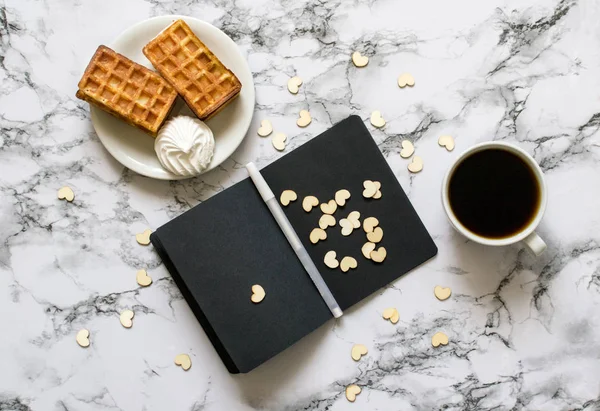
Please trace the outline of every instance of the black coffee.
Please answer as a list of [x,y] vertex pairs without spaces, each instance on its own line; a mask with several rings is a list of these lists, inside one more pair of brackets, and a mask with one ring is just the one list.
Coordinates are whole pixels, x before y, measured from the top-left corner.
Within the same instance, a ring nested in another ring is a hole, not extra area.
[[449,199],[451,208],[458,220],[470,231],[482,237],[497,239],[509,237],[522,231],[534,218],[540,203],[540,187],[533,171],[520,157],[508,151],[501,149],[487,149],[470,155],[461,162],[454,171],[450,178],[449,191]]

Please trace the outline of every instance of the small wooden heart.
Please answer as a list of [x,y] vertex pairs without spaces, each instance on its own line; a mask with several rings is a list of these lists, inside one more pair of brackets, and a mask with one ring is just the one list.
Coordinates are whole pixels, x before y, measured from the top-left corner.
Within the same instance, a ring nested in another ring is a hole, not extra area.
[[136,234],[136,241],[141,245],[149,245],[150,243],[150,236],[152,232],[149,228],[141,233]]
[[441,332],[438,332],[432,336],[431,342],[433,347],[437,347],[441,345],[447,345],[449,341],[447,335]]
[[331,215],[327,214],[324,214],[320,217],[319,222],[319,227],[324,230],[328,228],[329,227],[335,226],[336,222],[336,218]]
[[447,299],[451,296],[451,289],[448,287],[445,288],[438,285],[434,287],[434,294],[438,300],[443,301]]
[[333,269],[337,268],[340,264],[338,260],[336,258],[336,252],[332,250],[326,253],[324,258],[324,262],[326,266],[332,269]]
[[347,200],[351,198],[351,194],[348,190],[344,189],[342,189],[337,191],[334,197],[336,202],[338,206],[344,206]]
[[366,198],[371,198],[377,193],[378,189],[378,185],[373,181],[369,180],[365,180],[363,183],[364,190],[362,195]]
[[407,158],[411,157],[414,153],[415,149],[414,150],[414,146],[410,141],[406,140],[403,140],[401,144],[402,145],[402,149],[400,153],[401,157],[403,158]]
[[265,137],[271,134],[273,130],[271,122],[266,119],[261,121],[261,125],[257,131],[257,134],[262,137]]
[[299,76],[295,76],[291,78],[290,78],[287,83],[288,91],[293,94],[297,94],[299,90],[299,88],[302,84],[302,80]]
[[[380,247],[376,250],[371,251],[370,255],[370,259],[377,263],[382,263],[385,259],[387,255],[387,251],[384,247]],[[366,243],[369,244],[371,243]]]
[[344,218],[339,221],[339,224],[341,228],[342,226],[341,234],[344,236],[348,236],[353,232],[354,228],[354,227],[353,223],[349,220]]
[[361,389],[358,385],[354,384],[353,384],[346,387],[345,394],[348,401],[353,402],[356,400],[356,396],[360,394],[361,393]]
[[354,344],[351,351],[351,356],[354,361],[358,361],[360,360],[362,356],[366,355],[368,352],[368,350],[366,346],[362,344]]
[[379,225],[379,221],[377,218],[373,217],[369,217],[363,220],[363,228],[365,232],[365,233],[369,233],[373,232],[374,228],[378,226]]
[[309,111],[305,110],[301,110],[299,114],[299,117],[297,121],[297,125],[302,128],[306,127],[311,123],[312,119]]
[[297,194],[292,190],[285,190],[281,193],[280,198],[280,203],[284,206],[288,206],[292,201],[296,201],[297,199]]
[[351,269],[353,269],[357,268],[357,262],[353,257],[347,256],[342,259],[340,263],[340,267],[343,272],[347,272]]
[[415,83],[414,77],[411,74],[407,73],[402,73],[398,78],[398,85],[401,89],[407,86],[413,87]]
[[82,329],[77,333],[76,337],[76,341],[81,347],[85,348],[89,347],[90,343],[89,337],[90,335],[89,331],[86,329]]
[[279,151],[283,151],[284,150],[286,146],[286,142],[287,138],[285,134],[281,133],[276,133],[272,138],[272,143],[273,147]]
[[358,211],[354,211],[350,212],[347,218],[353,225],[354,228],[356,229],[360,228],[361,224],[359,218],[360,220],[360,212]]
[[382,316],[385,320],[389,320],[392,324],[396,324],[399,320],[399,314],[396,308],[389,308],[385,309]]
[[143,270],[138,270],[136,274],[136,280],[139,285],[143,287],[146,287],[152,284],[152,278],[148,275],[146,270],[142,269]]
[[417,173],[423,170],[423,161],[420,157],[415,155],[412,159],[412,162],[408,164],[408,170],[413,173]]
[[134,312],[130,310],[124,310],[120,315],[120,321],[123,327],[127,328],[131,328],[133,324]]
[[185,371],[189,370],[190,369],[192,364],[189,355],[185,354],[180,354],[175,357],[174,363],[178,366],[179,366]]
[[362,246],[361,251],[363,255],[366,259],[371,259],[370,253],[376,248],[376,245],[374,243],[368,242]]
[[315,244],[322,240],[326,240],[327,236],[326,232],[323,229],[319,228],[314,228],[311,232],[309,236],[311,243]]
[[319,201],[317,197],[313,196],[306,196],[303,200],[302,205],[303,209],[307,212],[311,211],[313,207],[315,207],[319,205]]
[[380,111],[377,110],[372,112],[370,119],[371,124],[375,127],[379,128],[384,127],[386,123],[381,114]]
[[251,301],[256,304],[260,303],[265,297],[266,293],[264,289],[261,285],[256,284],[251,287],[252,294],[251,297]]
[[382,240],[383,236],[383,231],[381,227],[375,227],[372,232],[367,233],[367,237],[368,241],[374,243],[378,243]]
[[353,64],[357,67],[363,67],[367,65],[370,59],[366,56],[361,55],[360,51],[355,51],[352,55],[352,60]]
[[446,148],[448,152],[449,151],[451,151],[455,148],[455,143],[453,137],[448,135],[444,135],[439,137],[438,142],[439,145]]
[[66,186],[58,190],[57,197],[58,195],[58,199],[65,200],[69,202],[72,202],[74,198],[74,193],[73,191],[70,187]]
[[330,215],[334,214],[337,209],[337,204],[335,200],[330,200],[330,201],[326,203],[322,203],[320,206],[321,211],[325,214],[330,214]]

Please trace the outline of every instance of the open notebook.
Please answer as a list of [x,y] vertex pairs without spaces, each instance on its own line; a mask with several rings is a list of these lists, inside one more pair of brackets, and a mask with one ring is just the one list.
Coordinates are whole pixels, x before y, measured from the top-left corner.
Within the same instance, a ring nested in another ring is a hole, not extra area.
[[[191,308],[228,369],[231,373],[248,372],[293,344],[333,317],[251,181],[247,178],[190,210],[161,227],[152,234],[151,240]],[[284,189],[293,189],[298,195],[298,200],[283,209],[343,311],[435,255],[436,247],[371,136],[359,117],[353,115],[260,171],[277,197]],[[369,216],[378,218],[385,234],[381,243],[387,250],[387,257],[383,263],[377,264],[362,257],[361,248],[366,241],[362,227],[347,237],[342,236],[339,225],[327,229],[328,239],[315,245],[309,242],[309,232],[315,228],[322,213],[317,206],[308,214],[302,208],[302,198],[312,194],[322,202],[332,199],[336,191],[343,188],[348,189],[352,195],[344,207],[339,207],[334,215],[338,221],[352,211],[359,211],[362,219]],[[322,259],[329,250],[336,250],[339,261],[344,256],[353,256],[358,262],[358,267],[346,273],[326,267]],[[378,200],[364,199],[362,182],[367,179],[381,181],[383,197]],[[250,301],[252,284],[262,284],[267,296],[259,305]]]

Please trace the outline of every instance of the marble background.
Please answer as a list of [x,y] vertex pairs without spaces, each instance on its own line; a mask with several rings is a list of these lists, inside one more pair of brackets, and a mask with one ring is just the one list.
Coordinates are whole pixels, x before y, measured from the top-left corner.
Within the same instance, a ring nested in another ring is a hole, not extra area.
[[[0,411],[133,410],[600,410],[600,3],[595,0],[367,0],[363,1],[273,0],[127,0],[0,0]],[[261,119],[268,118],[289,137],[288,152],[352,113],[362,116],[440,249],[437,257],[349,311],[341,321],[328,323],[290,349],[248,375],[229,375],[153,249],[138,246],[133,235],[148,227],[153,229],[245,177],[242,165],[251,160],[263,166],[283,155],[255,133]],[[110,43],[122,30],[147,17],[174,13],[202,18],[227,32],[247,57],[256,83],[257,104],[253,123],[241,147],[217,170],[202,177],[180,182],[153,181],[125,169],[105,151],[91,127],[87,105],[73,97],[83,68],[99,43]],[[488,139],[514,142],[532,154],[545,171],[549,192],[548,210],[538,231],[548,243],[548,252],[536,260],[517,247],[486,249],[455,234],[445,219],[439,199],[442,174],[463,149]],[[425,163],[424,172],[410,176],[398,152],[403,138],[412,140]],[[367,68],[358,70],[348,60],[353,50],[360,50],[372,58]],[[175,354],[190,352],[194,367],[187,373],[172,364]],[[135,271],[146,266],[155,284],[142,290],[135,282]],[[74,335],[83,326],[92,332],[92,345],[86,350],[76,345]],[[127,307],[136,311],[134,326],[128,330],[119,325],[118,313]],[[415,88],[400,90],[394,82],[403,70],[416,76]],[[299,95],[292,95],[284,88],[288,77],[298,74],[305,80]],[[304,130],[295,125],[296,114],[305,107],[311,110],[314,122]],[[394,327],[380,318],[387,306],[397,306],[402,320]],[[440,329],[449,335],[450,345],[433,350],[429,337]],[[432,291],[436,283],[453,287],[452,299],[437,302]],[[453,134],[458,147],[450,154],[436,144],[440,134]],[[74,203],[58,202],[55,191],[67,184],[77,193]],[[370,353],[357,364],[349,356],[353,342],[367,345]],[[343,388],[353,382],[364,388],[353,405],[344,398]],[[369,113],[380,109],[388,123],[381,131],[368,124]]]

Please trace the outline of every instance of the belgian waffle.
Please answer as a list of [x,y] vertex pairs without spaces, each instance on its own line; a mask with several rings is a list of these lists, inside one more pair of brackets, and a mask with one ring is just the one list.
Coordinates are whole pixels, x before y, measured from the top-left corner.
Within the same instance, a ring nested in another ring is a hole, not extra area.
[[177,96],[177,91],[158,74],[132,61],[120,54],[105,46],[101,45],[93,56],[78,85],[77,97],[88,102],[141,129],[155,136],[164,122],[172,107]]
[[240,92],[242,86],[239,80],[200,40],[183,20],[177,20],[144,47],[143,52],[153,65],[160,73],[177,91],[185,100],[194,113],[202,120],[208,119],[236,97]]

